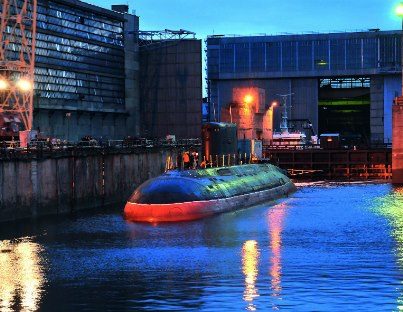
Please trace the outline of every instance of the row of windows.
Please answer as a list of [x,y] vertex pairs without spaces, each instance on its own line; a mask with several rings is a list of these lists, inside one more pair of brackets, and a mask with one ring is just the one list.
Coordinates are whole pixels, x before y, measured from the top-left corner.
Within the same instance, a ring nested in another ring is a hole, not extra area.
[[[65,46],[57,45],[58,50],[48,49],[47,43],[41,42],[39,40],[36,49],[36,56],[44,56],[56,58],[71,61],[104,66],[121,67],[123,66],[123,59],[116,57],[111,57],[106,53],[100,53],[83,50],[84,54],[75,54],[68,52],[69,47]],[[15,59],[19,57],[15,56],[20,53],[20,45],[13,43],[8,45],[8,51],[6,54],[8,58]],[[46,48],[41,48],[43,46]]]
[[320,82],[320,88],[328,88],[328,87],[340,89],[341,88],[370,88],[370,78],[366,77],[363,77],[359,78],[335,78],[329,79],[331,78],[321,79]]
[[100,65],[88,64],[73,61],[61,60],[57,58],[54,58],[38,55],[36,57],[36,62],[38,63],[64,67],[79,70],[95,72],[106,74],[121,76],[124,74],[124,70],[123,66],[120,68],[106,67],[101,64]]
[[46,21],[37,21],[38,32],[41,29],[53,31],[61,34],[65,34],[73,36],[90,40],[94,40],[114,45],[123,46],[123,35],[119,34],[112,34],[110,38],[109,36],[98,35],[94,33],[87,32],[82,30],[69,28],[62,25],[55,25],[51,24]]
[[63,53],[56,51],[46,49],[36,48],[36,57],[41,56],[54,58],[63,60],[83,63],[90,64],[98,66],[103,66],[115,68],[118,67],[122,68],[124,66],[122,61],[116,62],[109,59],[104,55],[96,53],[92,53],[92,55],[78,55],[67,53]]
[[122,84],[113,84],[102,81],[100,82],[86,80],[80,79],[72,79],[60,77],[45,76],[36,74],[35,77],[35,81],[40,84],[40,83],[64,85],[68,86],[81,87],[96,88],[104,90],[117,90],[121,91],[122,87]]
[[[80,94],[69,92],[63,92],[43,91],[45,92],[40,92],[39,97],[39,103],[41,102],[41,98],[47,99],[62,100],[68,100],[70,104],[81,102],[93,102],[96,104],[100,103],[105,104],[110,104],[111,106],[124,104],[124,97],[110,97],[95,95],[85,95],[81,96]],[[61,104],[56,101],[55,104]]]
[[239,43],[221,44],[219,50],[208,49],[208,65],[209,71],[233,72],[280,71],[296,71],[325,70],[333,69],[336,70],[370,68],[398,68],[400,65],[400,59],[401,55],[400,48],[400,37],[396,36],[385,36],[378,38],[367,38],[339,39],[308,41],[260,42],[248,43]]
[[[59,78],[59,79],[51,77],[51,78],[44,76],[36,76],[35,78],[36,86],[38,90],[61,91],[65,90],[66,92],[87,93],[100,94],[104,95],[115,96],[115,93],[119,93],[123,92],[122,86],[116,85],[110,85],[102,83],[90,82],[82,80],[77,80],[74,82],[69,81],[69,82],[64,81],[66,78]],[[90,92],[87,90],[96,90]]]
[[[105,54],[104,58],[113,61],[118,61],[122,62],[124,55],[123,48],[119,47],[114,48],[97,45],[86,42],[70,39],[55,36],[41,33],[37,33],[36,38],[36,47],[41,48],[58,51],[66,53],[73,53],[79,55],[85,55],[93,57],[94,52],[104,53]],[[10,42],[7,46],[7,50],[18,51],[20,50],[19,45],[21,43],[15,41],[15,38],[11,38],[14,42]],[[31,34],[27,32],[26,36],[30,45],[31,39]],[[16,29],[16,34],[21,37],[21,31]],[[7,34],[11,32],[11,29],[9,26],[6,29]],[[99,58],[99,55],[96,57]]]
[[[101,29],[112,32],[119,33],[123,32],[123,24],[122,22],[104,18],[101,16],[94,16],[94,14],[89,14],[85,12],[77,10],[73,11],[68,9],[65,7],[51,3],[50,2],[49,8],[38,6],[38,15],[44,15],[51,16],[77,23],[78,23]],[[69,11],[71,12],[66,12],[66,10]]]
[[[66,17],[61,14],[56,14],[61,12],[59,11],[55,11],[54,14],[37,14],[37,22],[43,22],[47,25],[57,25],[74,29],[79,30],[83,32],[93,33],[108,37],[116,36],[117,35],[122,34],[122,29],[119,29],[119,31],[111,31],[100,28],[87,25],[89,21],[88,19],[86,23],[84,18],[76,15],[76,20],[69,20],[64,18]],[[50,11],[46,13],[51,13]]]
[[81,95],[83,97],[90,95],[100,96],[113,98],[117,97],[121,97],[123,93],[123,90],[113,90],[113,91],[96,88],[87,88],[64,85],[56,84],[51,84],[37,83],[35,86],[35,90],[40,92],[41,91],[50,91],[61,92],[72,93],[76,94],[75,98],[77,98],[77,95]]
[[[38,49],[35,58],[36,63],[46,64],[61,67],[71,68],[86,71],[97,72],[105,74],[120,76],[124,76],[124,63],[115,63],[113,67],[110,63],[101,60],[97,60],[95,54],[93,58],[81,58],[81,60],[66,60],[63,58],[69,58],[69,54],[59,54],[53,55],[46,50]],[[19,53],[14,51],[8,51],[7,56],[10,59],[19,59]],[[82,62],[87,60],[87,63]]]
[[47,68],[35,67],[35,75],[46,77],[50,79],[63,79],[70,78],[72,79],[67,79],[72,81],[77,80],[85,80],[83,81],[102,83],[113,86],[115,85],[120,86],[124,86],[124,78],[119,79],[95,74],[89,74],[77,72]]
[[[38,6],[37,25],[40,28],[54,30],[54,26],[58,25],[71,30],[79,30],[83,36],[85,33],[97,35],[99,40],[104,41],[104,38],[114,38],[123,41],[122,35],[123,33],[123,22],[104,18],[103,16],[94,14],[76,9],[70,9],[59,4],[48,3],[49,8]],[[10,6],[11,14],[16,14],[21,10],[20,6],[17,10],[13,5]],[[28,16],[30,16],[32,10],[28,9]],[[21,1],[18,1],[18,5],[22,5]],[[64,11],[70,11],[70,14]]]

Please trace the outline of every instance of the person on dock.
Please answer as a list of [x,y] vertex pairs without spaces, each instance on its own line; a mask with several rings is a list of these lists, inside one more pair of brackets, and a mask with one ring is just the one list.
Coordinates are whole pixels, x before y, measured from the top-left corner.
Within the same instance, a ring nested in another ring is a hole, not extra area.
[[187,152],[184,152],[182,158],[183,156],[184,169],[189,169],[190,167],[190,159],[189,152],[185,151]]
[[191,160],[192,168],[195,169],[198,167],[198,153],[195,151],[192,152]]
[[206,161],[204,158],[200,164],[200,168],[202,169],[205,169],[206,167]]

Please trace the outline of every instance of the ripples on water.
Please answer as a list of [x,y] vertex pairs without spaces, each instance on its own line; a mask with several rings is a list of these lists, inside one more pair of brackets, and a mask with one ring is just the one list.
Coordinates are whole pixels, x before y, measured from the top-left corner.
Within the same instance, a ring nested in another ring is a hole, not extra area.
[[402,269],[403,265],[403,189],[392,189],[388,184],[341,184],[311,185],[307,184],[289,198],[270,205],[265,205],[190,223],[152,225],[128,223],[122,220],[120,211],[82,214],[73,219],[66,217],[35,223],[24,222],[0,227],[0,311],[11,311],[136,310],[202,310],[206,311],[241,310],[346,311],[394,311],[403,309]]

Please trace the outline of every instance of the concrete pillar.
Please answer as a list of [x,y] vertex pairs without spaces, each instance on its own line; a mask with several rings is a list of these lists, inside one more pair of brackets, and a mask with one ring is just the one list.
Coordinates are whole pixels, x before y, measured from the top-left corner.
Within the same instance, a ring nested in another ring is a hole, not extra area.
[[138,136],[140,132],[139,123],[140,110],[139,87],[139,50],[138,41],[139,19],[138,17],[130,14],[125,14],[125,21],[124,25],[125,37],[124,43],[125,59],[125,108],[129,115],[126,124],[126,135]]
[[403,184],[403,122],[403,96],[396,98],[393,105],[392,110],[392,184]]
[[370,123],[371,143],[375,144],[384,143],[384,81],[384,77],[371,77],[370,86]]

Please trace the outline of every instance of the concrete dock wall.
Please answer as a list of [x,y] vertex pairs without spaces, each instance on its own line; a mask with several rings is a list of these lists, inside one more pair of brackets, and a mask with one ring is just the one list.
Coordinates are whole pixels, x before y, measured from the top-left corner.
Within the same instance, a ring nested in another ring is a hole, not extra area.
[[113,204],[123,204],[136,187],[147,179],[161,174],[165,168],[165,163],[168,156],[176,160],[177,150],[168,148],[158,148],[150,150],[110,153],[96,153],[85,155],[65,155],[40,159],[34,157],[25,159],[0,160],[0,222],[46,215],[53,215],[92,208]]

